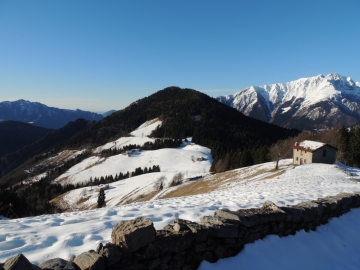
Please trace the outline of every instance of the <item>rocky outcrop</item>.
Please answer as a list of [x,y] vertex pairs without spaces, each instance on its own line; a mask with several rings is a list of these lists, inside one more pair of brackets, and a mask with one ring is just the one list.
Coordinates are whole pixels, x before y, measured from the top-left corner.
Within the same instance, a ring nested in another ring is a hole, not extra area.
[[[196,269],[203,260],[215,263],[218,259],[234,256],[242,250],[245,244],[253,242],[271,234],[282,236],[292,235],[301,230],[315,230],[318,225],[325,224],[330,219],[341,215],[356,207],[360,207],[360,193],[349,194],[343,193],[337,195],[301,203],[291,206],[280,207],[269,201],[265,202],[261,208],[255,209],[242,209],[235,211],[224,209],[217,209],[213,216],[202,216],[199,223],[181,219],[175,219],[172,224],[167,225],[161,230],[156,231],[150,219],[142,218],[119,222],[112,230],[112,243],[99,244],[95,251],[91,250],[78,255],[73,261],[74,264],[60,259],[49,260],[39,266],[44,269],[74,269],[64,267],[72,267],[91,270],[112,269]],[[34,269],[30,262],[21,254],[7,260],[2,266],[5,269]]]
[[151,220],[147,218],[135,218],[137,219],[124,221],[120,222],[113,228],[111,237],[114,244],[115,244],[121,249],[126,252],[131,252],[135,251],[144,246],[155,241],[155,237],[156,233]]
[[56,259],[52,259],[42,262],[39,266],[40,268],[44,270],[77,270],[77,269],[74,264],[70,262],[60,258],[54,258]]
[[5,262],[2,267],[3,267],[4,270],[32,270],[33,268],[33,266],[26,257],[22,254],[18,254],[18,255],[12,257],[5,261]]
[[105,268],[105,258],[93,250],[89,250],[91,251],[85,252],[75,257],[74,262],[81,270],[104,270]]

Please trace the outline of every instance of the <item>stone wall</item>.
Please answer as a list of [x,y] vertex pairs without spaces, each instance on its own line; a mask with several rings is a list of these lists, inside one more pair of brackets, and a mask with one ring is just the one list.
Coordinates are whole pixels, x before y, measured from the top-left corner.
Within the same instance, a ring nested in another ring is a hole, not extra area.
[[[315,230],[317,226],[327,223],[330,218],[339,216],[347,212],[352,208],[360,207],[360,193],[348,194],[343,193],[337,195],[311,201],[303,202],[293,206],[279,207],[269,201],[265,202],[261,208],[255,209],[243,209],[235,211],[224,209],[217,209],[212,216],[203,216],[198,223],[180,219],[175,219],[171,225],[167,225],[161,230],[155,230],[152,221],[146,218],[141,218],[119,222],[113,229],[111,237],[113,243],[101,244],[95,249],[78,255],[70,262],[60,259],[54,259],[44,262],[38,267],[33,265],[21,254],[7,260],[4,264],[0,264],[0,269],[89,269],[93,270],[98,269],[196,269],[203,260],[215,263],[218,259],[234,256],[240,252],[246,243],[251,243],[273,233],[280,236],[294,235],[299,230]],[[15,268],[18,260],[23,268]]]

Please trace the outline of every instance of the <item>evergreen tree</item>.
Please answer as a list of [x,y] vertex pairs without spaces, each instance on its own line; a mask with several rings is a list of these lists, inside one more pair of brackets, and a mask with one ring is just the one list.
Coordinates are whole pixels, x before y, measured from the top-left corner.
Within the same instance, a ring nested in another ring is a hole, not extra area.
[[99,192],[98,199],[97,204],[98,202],[98,208],[102,208],[102,207],[106,206],[105,197],[105,193],[103,188],[101,188]]

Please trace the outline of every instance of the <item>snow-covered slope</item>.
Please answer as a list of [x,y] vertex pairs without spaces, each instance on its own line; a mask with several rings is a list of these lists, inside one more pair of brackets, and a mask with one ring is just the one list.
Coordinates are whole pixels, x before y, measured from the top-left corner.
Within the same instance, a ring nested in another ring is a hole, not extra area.
[[[71,183],[73,184],[89,182],[90,178],[112,175],[134,171],[137,167],[146,168],[152,167],[153,165],[160,166],[161,172],[155,172],[132,177],[116,182],[110,184],[110,189],[106,192],[107,206],[113,206],[127,203],[146,196],[156,191],[154,187],[156,180],[162,176],[166,176],[165,186],[167,187],[174,175],[180,172],[184,174],[184,179],[209,174],[209,170],[211,166],[212,160],[210,149],[188,142],[190,143],[184,143],[182,147],[175,149],[161,149],[153,151],[135,151],[132,156],[120,154],[106,159],[95,156],[86,159],[82,162],[76,165],[54,181],[63,184]],[[67,209],[90,209],[96,207],[98,195],[98,188],[85,187],[71,191],[61,197],[60,206]],[[196,158],[202,158],[202,160],[196,160]]]
[[83,118],[86,120],[93,120],[97,121],[101,120],[103,116],[99,114],[91,112],[79,110],[80,109],[75,110],[59,109],[60,108],[49,107],[43,104],[36,102],[32,102],[24,100],[18,100],[13,102],[8,101],[0,102],[0,119],[5,120],[14,120],[33,124],[37,126],[40,126],[53,129],[57,129],[62,127],[71,121],[74,121],[79,118]]
[[[228,208],[232,210],[244,208],[260,207],[266,200],[270,200],[280,206],[296,204],[300,202],[346,192],[360,191],[360,170],[356,168],[349,168],[340,164],[344,170],[335,165],[319,164],[309,164],[298,166],[291,165],[291,160],[285,160],[281,162],[280,173],[276,175],[268,173],[274,166],[273,162],[235,170],[231,172],[232,180],[223,184],[219,190],[200,195],[133,203],[120,206],[113,206],[100,209],[10,220],[0,220],[0,262],[18,253],[22,253],[33,262],[37,264],[47,259],[58,257],[68,259],[74,254],[79,254],[90,249],[94,249],[99,242],[105,243],[110,241],[112,227],[120,221],[140,217],[149,217],[153,221],[156,228],[161,229],[175,218],[181,218],[196,221],[202,216],[212,214],[216,208]],[[335,251],[327,256],[336,261],[339,243],[346,244],[345,251],[352,253],[354,245],[346,245],[350,242],[329,241],[324,239],[338,239],[340,226],[332,227],[333,221],[317,230],[325,236],[320,237],[316,231],[309,234],[313,240],[307,245],[304,239],[304,232],[300,232],[295,235],[280,239],[275,236],[271,236],[245,247],[244,251],[238,255],[238,266],[251,263],[243,253],[253,258],[261,257],[261,261],[274,263],[274,252],[264,252],[260,255],[255,252],[259,250],[268,250],[272,247],[278,247],[283,242],[297,246],[299,240],[303,249],[294,249],[298,252],[304,252],[313,247],[314,241],[317,250],[321,253]],[[302,256],[302,254],[294,253],[292,248],[287,249],[281,248],[281,256],[276,252],[279,267],[265,267],[272,269],[290,269],[280,265],[283,260],[289,256]],[[351,260],[345,265],[336,269],[358,269],[360,265],[359,261]],[[306,260],[306,267],[302,264],[292,265],[298,269],[320,269],[311,266],[316,260]],[[360,219],[360,210],[353,210],[357,216],[343,220],[342,227],[350,227],[345,223]],[[358,237],[356,227],[351,227],[353,231],[345,230],[354,237],[357,247]],[[226,260],[222,260],[217,263],[218,269],[231,269],[222,266]],[[107,198],[111,196],[112,189],[104,191]],[[352,180],[343,170],[351,171],[353,175]],[[200,181],[214,181],[214,175]],[[205,263],[201,269],[206,269],[210,266]],[[265,242],[268,248],[264,247]]]
[[[121,149],[125,146],[132,145],[137,145],[141,146],[148,142],[155,142],[154,138],[146,137],[162,123],[157,118],[142,124],[134,131],[130,133],[134,137],[123,137],[96,148],[92,150],[93,155],[85,159],[72,167],[59,176],[53,181],[63,185],[72,184],[83,184],[87,183],[92,179],[113,175],[114,179],[116,175],[134,172],[136,168],[153,168],[153,166],[159,166],[161,171],[131,177],[118,182],[112,183],[107,196],[107,202],[108,206],[113,206],[128,203],[150,195],[156,196],[156,191],[153,184],[161,177],[165,177],[165,191],[175,174],[182,173],[184,179],[208,175],[212,162],[211,150],[191,142],[191,138],[184,140],[181,146],[177,148],[166,148],[162,149],[141,151],[137,149],[131,149],[130,154],[127,152],[108,157],[103,157],[100,152],[107,149]],[[89,209],[94,208],[97,204],[98,188],[81,188],[79,189],[70,191],[55,200],[58,205],[63,209],[71,210],[80,209]],[[40,164],[43,167],[50,164],[56,166],[60,161],[64,162],[77,155],[83,151],[63,151],[57,155],[47,159]],[[45,174],[40,174],[26,180],[25,183],[30,183],[34,181],[38,181]]]
[[320,75],[308,78],[304,78],[286,83],[280,83],[261,86],[252,86],[232,95],[216,97],[219,101],[237,109],[247,115],[267,122],[271,122],[279,125],[304,129],[327,128],[343,124],[348,125],[360,124],[360,82],[355,83],[350,77],[346,77],[335,74],[330,74],[326,76]]

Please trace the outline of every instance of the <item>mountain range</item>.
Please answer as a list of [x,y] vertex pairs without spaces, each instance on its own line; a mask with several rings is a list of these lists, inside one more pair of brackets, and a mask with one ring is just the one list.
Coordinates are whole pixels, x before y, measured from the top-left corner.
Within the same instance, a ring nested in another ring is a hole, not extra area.
[[47,106],[43,104],[36,102],[32,102],[21,99],[13,102],[8,101],[0,102],[0,121],[12,120],[21,122],[30,123],[34,125],[51,129],[57,129],[62,127],[66,125],[69,121],[74,121],[79,118],[82,118],[86,120],[91,120],[98,121],[102,119],[103,115],[92,112],[79,110],[80,109],[75,110],[61,109]]
[[330,74],[326,76],[320,75],[312,77],[299,79],[292,82],[271,84],[260,86],[251,86],[240,91],[232,95],[220,96],[215,99],[251,117],[267,122],[286,127],[296,128],[302,130],[325,129],[340,125],[350,126],[360,124],[360,82],[354,82],[350,77],[346,77],[336,74]]

